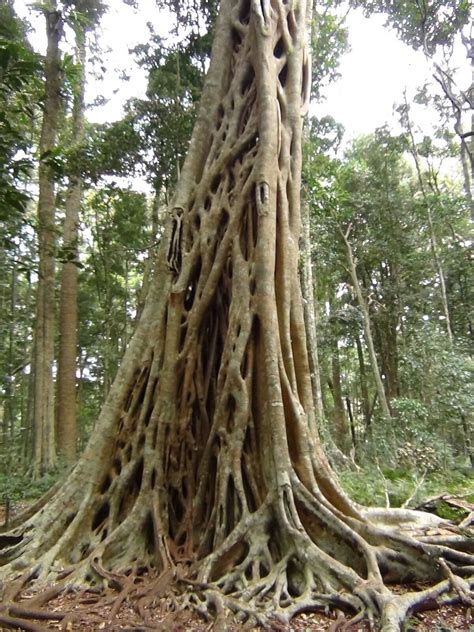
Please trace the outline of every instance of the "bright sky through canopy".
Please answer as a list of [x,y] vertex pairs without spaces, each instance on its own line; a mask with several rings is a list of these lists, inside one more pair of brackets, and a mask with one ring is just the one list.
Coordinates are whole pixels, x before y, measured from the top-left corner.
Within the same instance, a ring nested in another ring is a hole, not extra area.
[[[340,69],[341,78],[325,90],[326,101],[312,108],[312,112],[320,116],[329,114],[346,127],[346,140],[361,134],[369,133],[386,123],[396,128],[397,117],[393,115],[393,104],[402,102],[405,87],[410,98],[418,87],[431,78],[429,65],[420,51],[416,52],[398,40],[396,34],[384,26],[384,17],[378,14],[366,19],[360,10],[352,10],[348,17],[350,51],[343,57]],[[154,0],[139,0],[139,11],[134,10],[121,2],[109,2],[109,11],[103,16],[99,43],[103,50],[111,49],[102,64],[105,69],[103,81],[90,80],[87,90],[87,100],[90,104],[101,94],[108,100],[106,104],[89,110],[88,119],[97,122],[111,122],[122,117],[124,103],[131,97],[145,96],[147,80],[145,72],[138,67],[130,51],[135,45],[146,43],[150,34],[146,23],[151,23],[155,32],[165,36],[171,25],[169,16],[157,10]],[[41,49],[45,46],[42,20],[28,10],[26,0],[16,0],[15,6],[20,15],[29,19],[38,31],[32,38],[33,44]],[[465,59],[459,62],[465,66],[468,73],[468,65]],[[122,74],[130,77],[128,81],[121,80]]]
[[395,33],[384,26],[384,16],[374,15],[370,19],[363,16],[361,11],[352,11],[347,18],[349,33],[350,50],[343,58],[339,70],[341,78],[329,86],[325,91],[326,101],[315,110],[318,115],[329,114],[345,126],[347,135],[351,137],[372,132],[386,123],[393,124],[392,108],[395,102],[400,103],[403,99],[403,92],[406,87],[409,94],[430,78],[430,69],[421,52],[416,52],[398,40]]

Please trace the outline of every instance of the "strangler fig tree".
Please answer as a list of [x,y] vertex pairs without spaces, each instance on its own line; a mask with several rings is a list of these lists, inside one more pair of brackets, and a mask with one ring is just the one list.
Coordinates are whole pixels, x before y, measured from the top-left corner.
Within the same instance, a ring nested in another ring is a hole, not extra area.
[[[150,600],[169,591],[200,611],[215,613],[220,621],[229,610],[262,621],[289,621],[294,614],[309,609],[339,609],[380,621],[384,631],[398,630],[406,614],[426,604],[449,599],[454,584],[468,595],[474,561],[472,540],[443,527],[443,520],[414,511],[365,509],[350,501],[340,488],[322,452],[316,429],[298,273],[298,246],[300,235],[301,137],[310,84],[310,64],[306,32],[311,6],[303,0],[222,0],[216,29],[212,57],[196,125],[171,207],[146,305],[88,447],[64,485],[43,507],[1,538],[2,575],[10,577],[34,566],[37,585],[53,580],[59,588],[84,584],[124,586],[128,577],[148,573],[155,583],[150,585]],[[399,595],[388,589],[389,582],[434,582],[435,588]]]

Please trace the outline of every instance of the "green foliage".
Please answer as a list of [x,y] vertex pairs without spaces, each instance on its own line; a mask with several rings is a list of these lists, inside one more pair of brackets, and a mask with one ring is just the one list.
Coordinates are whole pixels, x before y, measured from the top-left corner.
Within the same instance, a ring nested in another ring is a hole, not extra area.
[[34,128],[35,111],[32,104],[38,101],[38,92],[40,68],[40,59],[30,48],[26,39],[24,26],[16,16],[9,3],[0,5],[0,222],[7,221],[12,212],[17,215],[23,213],[30,196],[25,190],[24,183],[28,177],[33,164],[32,155],[32,132]]
[[147,94],[147,98],[131,100],[128,107],[128,119],[133,122],[133,128],[140,140],[140,151],[145,168],[144,171],[157,192],[163,187],[169,192],[178,176],[180,166],[184,160],[195,119],[210,49],[208,44],[200,37],[198,46],[193,38],[168,45],[162,38],[151,32],[149,42],[134,49],[139,65],[147,69],[149,74]]
[[84,232],[82,269],[80,275],[79,316],[82,326],[80,330],[81,363],[83,368],[79,390],[80,400],[79,411],[82,440],[86,438],[112,380],[126,345],[132,332],[145,261],[150,242],[149,211],[146,197],[142,194],[112,184],[86,196],[84,221],[87,228]]
[[459,508],[452,506],[445,502],[442,502],[437,505],[436,511],[437,515],[442,518],[453,521],[458,521],[464,517],[466,512]]
[[394,28],[401,39],[416,49],[424,48],[431,53],[435,51],[437,46],[451,46],[455,36],[470,20],[470,0],[428,0],[424,2],[414,2],[410,0],[395,0],[391,2],[382,2],[378,0],[352,0],[351,5],[357,7],[362,7],[369,15],[373,13],[384,13],[387,17],[387,24]]
[[315,2],[313,10],[313,20],[311,32],[312,56],[312,98],[319,100],[323,99],[324,90],[327,85],[339,77],[338,68],[341,56],[348,50],[348,32],[344,24],[345,16],[341,17],[337,11],[337,2],[328,1],[323,5]]
[[44,475],[38,479],[33,479],[30,474],[18,472],[12,475],[11,471],[7,473],[0,473],[0,503],[3,504],[7,499],[11,502],[15,503],[21,501],[33,501],[40,498],[61,478],[63,472],[59,470]]
[[[431,178],[428,190],[433,225],[437,235],[439,253],[448,281],[450,315],[458,336],[454,348],[447,339],[437,271],[430,245],[428,219],[425,201],[412,168],[406,161],[407,142],[404,135],[393,136],[386,127],[354,141],[343,159],[329,158],[328,149],[337,147],[339,135],[336,127],[325,121],[310,128],[305,177],[310,202],[313,236],[313,255],[317,276],[318,298],[321,305],[330,305],[330,312],[320,315],[319,342],[326,413],[331,417],[334,404],[332,364],[336,348],[342,376],[342,396],[351,402],[356,456],[379,460],[394,468],[411,466],[416,462],[421,472],[449,467],[458,456],[468,457],[472,404],[472,361],[467,353],[468,337],[472,328],[469,313],[472,268],[468,268],[468,208],[451,182]],[[340,234],[351,226],[350,239],[356,262],[357,275],[368,307],[378,364],[393,412],[393,423],[388,425],[379,415],[372,372],[364,357],[366,392],[362,392],[360,359],[356,346],[365,344],[362,317],[347,268],[346,252]],[[426,139],[422,143],[424,152],[431,158],[437,147]]]
[[128,115],[123,119],[113,123],[98,125],[88,125],[85,142],[80,146],[69,152],[69,168],[71,172],[80,174],[85,181],[92,185],[97,185],[104,176],[125,177],[143,173],[145,160],[144,150],[134,115]]
[[63,12],[67,20],[75,30],[86,31],[94,28],[98,23],[108,8],[106,4],[101,0],[63,0]]
[[202,31],[207,32],[212,31],[214,25],[216,21],[219,4],[216,0],[157,0],[157,6],[162,9],[168,9],[175,18],[176,24],[175,30],[182,37],[187,31],[190,42],[197,38]]
[[[415,507],[425,499],[448,493],[454,495],[464,496],[472,491],[472,478],[470,473],[461,467],[455,466],[451,471],[429,472],[422,480],[420,472],[415,469],[407,468],[390,469],[383,467],[377,470],[373,465],[367,464],[356,471],[345,469],[338,473],[339,479],[344,488],[355,501],[368,506],[385,506],[387,493],[391,507],[401,507],[416,492],[408,506]],[[449,511],[444,503],[437,512],[439,516],[449,519],[457,519],[459,516],[458,512],[449,507]]]

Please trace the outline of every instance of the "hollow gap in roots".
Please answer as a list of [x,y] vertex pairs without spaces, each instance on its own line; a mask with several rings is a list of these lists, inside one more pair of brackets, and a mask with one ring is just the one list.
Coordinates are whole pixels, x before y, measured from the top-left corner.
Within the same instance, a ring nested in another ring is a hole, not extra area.
[[286,571],[287,577],[288,590],[290,597],[296,598],[300,596],[305,592],[306,586],[306,580],[303,566],[300,560],[293,556],[288,562]]
[[140,490],[142,482],[144,463],[142,458],[140,458],[134,468],[120,501],[118,512],[118,521],[120,522],[127,516],[134,504]]
[[250,17],[250,8],[251,4],[250,0],[242,0],[240,4],[239,13],[239,21],[243,24],[248,24]]
[[282,37],[280,37],[275,46],[273,52],[275,57],[279,59],[281,58],[285,50],[284,41]]
[[255,71],[252,65],[249,63],[247,66],[246,71],[241,83],[240,90],[243,97],[252,85],[255,78]]
[[157,471],[156,468],[153,468],[151,476],[151,488],[154,489],[156,484],[157,475]]
[[181,494],[178,490],[174,488],[170,488],[168,493],[169,495],[170,519],[170,530],[172,538],[176,538],[180,526],[185,513],[185,506]]
[[216,194],[222,179],[222,177],[218,172],[213,178],[210,185],[210,189],[213,194]]
[[228,211],[224,208],[223,208],[220,215],[218,228],[217,229],[217,233],[219,237],[219,241],[223,239],[221,238],[223,237],[229,222],[229,215]]
[[212,570],[210,577],[210,582],[216,582],[224,576],[228,572],[235,568],[244,562],[248,555],[250,550],[248,543],[244,540],[237,542],[218,558]]
[[287,80],[288,72],[288,65],[286,62],[279,74],[278,78],[281,86],[284,88]]
[[231,532],[238,521],[242,513],[242,507],[236,491],[234,480],[232,475],[229,475],[228,479],[226,499],[225,500],[225,511],[226,515],[225,520],[225,535],[227,536]]
[[100,487],[100,494],[103,495],[108,491],[111,485],[112,481],[112,479],[109,473],[107,473]]
[[122,466],[121,459],[117,457],[113,460],[112,467],[113,470],[116,475],[120,475],[122,468]]
[[14,546],[18,544],[23,540],[23,536],[21,535],[16,536],[14,535],[0,535],[0,548],[5,548],[10,546]]
[[105,522],[109,515],[110,511],[110,505],[108,501],[105,501],[101,506],[94,515],[92,522],[92,531],[94,531]]

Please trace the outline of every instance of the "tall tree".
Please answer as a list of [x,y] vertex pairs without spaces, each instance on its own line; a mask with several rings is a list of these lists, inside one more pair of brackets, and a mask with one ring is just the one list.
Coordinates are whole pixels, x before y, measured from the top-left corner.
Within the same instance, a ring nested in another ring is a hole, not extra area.
[[61,105],[60,90],[60,54],[59,45],[62,29],[62,17],[57,8],[56,0],[52,0],[43,10],[46,24],[47,44],[44,73],[45,81],[45,93],[43,117],[39,149],[40,159],[38,172],[39,184],[37,227],[39,263],[34,348],[34,473],[39,475],[55,466],[56,458],[54,412],[54,382],[53,377],[55,318],[55,254],[56,248],[55,203],[55,176],[52,158],[55,150],[58,127],[58,119]]
[[62,250],[63,260],[60,287],[59,322],[59,338],[56,417],[57,425],[57,445],[59,457],[67,464],[72,464],[76,459],[76,391],[77,349],[78,251],[78,231],[83,189],[82,175],[78,166],[77,155],[82,149],[85,137],[85,101],[86,67],[86,33],[94,28],[104,8],[100,0],[78,0],[70,20],[74,29],[76,41],[76,58],[77,72],[73,83],[72,146],[76,155],[76,161],[73,154],[71,164],[72,170],[66,195]]
[[376,390],[384,418],[388,420],[391,416],[389,405],[386,396],[379,368],[371,329],[370,316],[367,304],[363,296],[360,283],[357,275],[356,262],[354,258],[353,251],[349,239],[352,226],[350,224],[346,231],[340,229],[340,233],[346,249],[348,266],[354,292],[360,309],[362,314],[362,319],[365,337],[367,345],[370,363],[374,379],[376,386]]
[[[396,525],[439,526],[436,516],[402,510],[367,510],[351,502],[337,484],[321,449],[316,431],[297,266],[300,228],[301,115],[307,104],[310,62],[304,34],[311,7],[303,0],[223,0],[215,33],[213,53],[199,114],[177,188],[145,306],[93,436],[80,461],[56,496],[15,532],[1,536],[3,576],[15,574],[15,562],[34,565],[37,581],[49,581],[55,574],[59,586],[91,581],[101,584],[129,582],[129,596],[144,589],[127,580],[127,573],[150,571],[154,578],[145,597],[151,602],[174,582],[186,603],[223,620],[226,609],[267,622],[274,616],[285,623],[297,612],[311,608],[336,607],[380,617],[385,632],[397,631],[407,613],[450,590],[451,580],[442,581],[433,589],[396,595],[385,585],[385,580],[441,580],[445,574],[467,574],[474,561],[468,541],[459,536],[451,549],[452,536],[431,535],[429,542],[415,539]],[[15,616],[24,612],[18,603]]]
[[433,223],[433,214],[422,171],[422,167],[418,150],[413,131],[413,127],[410,115],[410,109],[405,92],[404,99],[404,106],[402,112],[402,124],[404,124],[409,140],[409,148],[414,160],[420,190],[422,194],[426,212],[430,244],[434,262],[439,279],[440,291],[447,333],[450,343],[453,344],[453,334],[449,309],[446,282],[446,278],[440,256],[439,249]]

